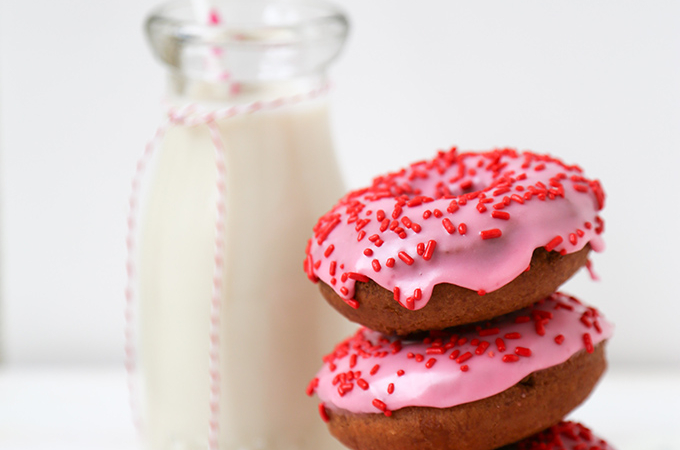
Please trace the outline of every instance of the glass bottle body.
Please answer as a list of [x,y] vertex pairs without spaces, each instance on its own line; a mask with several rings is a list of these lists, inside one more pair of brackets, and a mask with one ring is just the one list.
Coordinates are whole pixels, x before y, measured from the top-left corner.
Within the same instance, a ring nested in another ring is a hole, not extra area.
[[[173,124],[166,130],[153,162],[140,215],[141,224],[138,251],[138,355],[142,432],[147,449],[207,449],[211,446],[209,429],[214,428],[219,449],[303,449],[334,448],[311,400],[304,395],[306,385],[316,371],[323,355],[348,326],[327,306],[303,272],[304,249],[316,219],[341,196],[343,188],[333,151],[326,96],[305,96],[325,83],[323,69],[310,73],[278,80],[239,81],[239,91],[234,92],[233,81],[194,80],[174,71],[170,79],[171,103],[178,105],[190,103],[213,111],[245,104],[270,105],[260,110],[217,119],[213,123],[222,147],[225,171],[224,182],[220,185],[215,138],[207,124]],[[211,300],[217,282],[220,306],[217,335],[211,335]],[[223,220],[218,221],[218,200],[221,195],[224,206]],[[218,352],[218,366],[210,368],[210,352]],[[217,255],[215,249],[218,241],[224,243]],[[220,389],[217,394],[212,388],[216,379]]]

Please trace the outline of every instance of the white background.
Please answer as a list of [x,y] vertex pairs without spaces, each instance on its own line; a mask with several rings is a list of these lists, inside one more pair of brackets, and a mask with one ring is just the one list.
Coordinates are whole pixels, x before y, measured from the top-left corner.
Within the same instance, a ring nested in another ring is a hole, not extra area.
[[[602,282],[593,284],[583,272],[564,288],[598,307],[618,325],[609,349],[612,366],[680,365],[676,342],[680,300],[676,283],[680,275],[678,230],[680,142],[680,3],[671,1],[576,0],[559,1],[343,0],[354,26],[346,50],[332,71],[334,125],[338,154],[349,187],[358,187],[377,175],[455,144],[466,150],[506,146],[556,154],[570,163],[579,163],[591,177],[600,178],[608,195],[605,212],[607,251],[593,258]],[[10,365],[43,364],[121,364],[123,355],[124,234],[129,184],[136,159],[160,119],[165,72],[152,57],[142,33],[142,18],[157,1],[0,0],[0,209],[2,217],[1,332],[4,361]]]

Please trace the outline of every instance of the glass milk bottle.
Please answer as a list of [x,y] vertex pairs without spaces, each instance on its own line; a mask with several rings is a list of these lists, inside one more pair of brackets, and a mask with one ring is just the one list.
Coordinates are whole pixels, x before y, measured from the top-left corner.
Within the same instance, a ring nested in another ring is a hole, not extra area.
[[[325,70],[340,51],[347,33],[347,20],[338,10],[324,3],[244,1],[227,3],[209,13],[208,21],[197,22],[190,6],[172,3],[157,10],[146,23],[153,50],[169,70],[169,123],[162,127],[138,167],[138,201],[134,194],[130,205],[138,205],[139,227],[131,233],[134,250],[130,265],[136,294],[128,312],[134,324],[128,328],[129,349],[137,382],[133,394],[145,449],[323,449],[336,447],[319,418],[315,403],[305,395],[305,387],[320,365],[322,356],[346,331],[346,322],[330,310],[303,272],[304,250],[314,222],[344,193],[330,137]],[[141,177],[140,166],[149,167]]]

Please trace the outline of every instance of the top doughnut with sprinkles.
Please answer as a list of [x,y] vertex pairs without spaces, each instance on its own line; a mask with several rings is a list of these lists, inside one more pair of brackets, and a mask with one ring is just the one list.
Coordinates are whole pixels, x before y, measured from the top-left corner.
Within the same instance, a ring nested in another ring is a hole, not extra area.
[[[587,178],[580,166],[567,164],[551,156],[505,149],[482,152],[459,152],[454,148],[449,151],[441,151],[431,160],[417,162],[402,170],[375,178],[370,186],[350,192],[319,220],[308,243],[304,268],[311,281],[322,281],[325,290],[344,302],[344,306],[333,305],[352,320],[361,321],[346,314],[350,309],[361,310],[364,299],[357,293],[357,284],[374,284],[386,291],[405,311],[419,311],[429,303],[436,285],[450,285],[474,292],[477,297],[487,296],[520,278],[532,265],[537,249],[550,254],[549,266],[563,257],[582,254],[566,273],[547,287],[513,308],[519,309],[554,291],[581,266],[586,264],[588,250],[600,251],[605,247],[601,235],[605,225],[599,214],[604,206],[605,194],[598,180]],[[363,324],[386,333],[400,333],[418,330],[383,329],[370,323]],[[443,326],[458,325],[469,319],[462,319]],[[506,309],[494,312],[489,317],[511,311]],[[433,329],[431,325],[424,324],[419,330]],[[475,316],[470,321],[485,319]]]

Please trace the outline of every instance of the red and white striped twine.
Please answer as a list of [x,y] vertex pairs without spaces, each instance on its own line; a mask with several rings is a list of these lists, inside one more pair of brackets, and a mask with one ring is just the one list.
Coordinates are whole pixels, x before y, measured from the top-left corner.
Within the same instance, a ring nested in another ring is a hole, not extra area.
[[135,326],[136,299],[135,288],[137,282],[135,262],[137,245],[136,238],[138,221],[141,184],[149,162],[169,128],[173,126],[190,126],[207,125],[215,151],[215,163],[217,171],[216,188],[217,192],[215,230],[213,286],[210,304],[209,345],[208,353],[209,363],[209,406],[208,441],[210,450],[218,450],[219,446],[221,384],[220,367],[220,315],[222,306],[224,238],[223,233],[226,215],[226,151],[216,121],[259,112],[272,110],[320,97],[329,91],[329,84],[302,94],[279,98],[269,101],[259,101],[248,104],[234,106],[214,111],[200,111],[196,105],[189,105],[179,108],[168,108],[168,122],[159,127],[139,159],[133,176],[127,221],[127,282],[125,290],[125,364],[127,375],[130,405],[135,426],[140,434],[144,430],[138,402],[136,333]]

